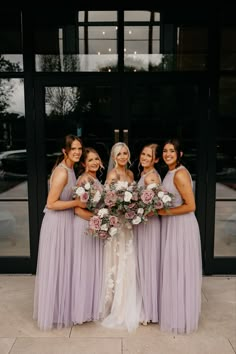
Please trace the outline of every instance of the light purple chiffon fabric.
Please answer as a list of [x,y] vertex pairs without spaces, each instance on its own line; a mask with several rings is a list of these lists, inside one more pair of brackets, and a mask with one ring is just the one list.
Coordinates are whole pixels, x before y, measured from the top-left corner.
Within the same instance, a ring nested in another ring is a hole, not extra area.
[[[159,309],[160,265],[160,251],[161,247],[160,240],[160,220],[158,216],[150,216],[146,224],[141,224],[134,227],[134,239],[137,258],[136,271],[137,279],[142,298],[142,305],[140,322],[146,321],[147,322],[151,321],[155,323],[159,321]],[[145,175],[140,178],[138,185],[140,186],[144,186],[144,181]]]
[[[202,272],[201,251],[199,227],[194,212],[176,216],[163,216],[161,220],[161,239],[162,243],[161,252],[161,291],[160,314],[160,324],[161,330],[177,333],[189,333],[197,329],[198,325],[201,308],[201,288]],[[169,171],[163,181],[164,187],[175,196],[174,202],[174,206],[178,206],[183,203],[182,199],[173,181],[176,170]],[[180,165],[179,169],[184,167]]]
[[99,320],[99,306],[101,295],[103,268],[103,240],[87,234],[88,223],[89,222],[75,215],[74,222],[74,246],[73,267],[72,290],[72,321],[76,324],[82,324],[83,322]]
[[[35,282],[34,309],[33,317],[38,323],[40,330],[47,330],[56,327],[70,326],[72,324],[71,315],[71,293],[73,237],[74,208],[59,211],[44,209],[45,214],[41,226],[38,259],[36,278]],[[68,183],[64,188],[60,196],[60,200],[68,201],[72,199],[72,187],[75,186],[76,178],[73,169],[69,169],[65,165],[61,164],[56,168],[65,168],[68,172]]]

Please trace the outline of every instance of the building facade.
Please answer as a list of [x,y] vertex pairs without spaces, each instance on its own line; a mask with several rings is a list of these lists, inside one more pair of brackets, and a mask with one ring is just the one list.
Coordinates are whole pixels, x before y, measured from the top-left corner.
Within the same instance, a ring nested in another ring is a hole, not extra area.
[[0,13],[0,273],[35,273],[40,227],[47,194],[49,174],[60,150],[61,137],[69,133],[81,136],[85,144],[97,148],[106,167],[110,148],[117,141],[125,141],[131,149],[133,171],[137,172],[137,159],[142,145],[151,141],[161,144],[171,136],[180,137],[184,144],[185,161],[192,175],[197,208],[196,213],[200,226],[203,258],[203,267],[205,274],[235,274],[236,240],[236,134],[235,130],[236,110],[236,21],[231,10],[222,6],[214,9],[198,7],[193,8],[158,6],[154,7],[147,4],[145,9],[135,6],[112,6],[85,4],[65,9],[30,8],[4,8]]

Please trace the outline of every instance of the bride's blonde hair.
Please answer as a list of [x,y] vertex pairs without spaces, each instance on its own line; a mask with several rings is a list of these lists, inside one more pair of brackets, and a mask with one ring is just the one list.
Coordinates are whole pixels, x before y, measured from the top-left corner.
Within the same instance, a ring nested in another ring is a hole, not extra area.
[[128,154],[128,161],[129,165],[131,163],[130,160],[130,151],[127,145],[123,142],[116,142],[118,143],[114,144],[111,150],[111,157],[113,161],[113,165],[114,163],[116,167],[116,159],[122,148],[125,148],[127,150]]
[[128,163],[131,164],[130,159],[130,155],[131,157],[130,151],[127,145],[123,142],[116,142],[112,147],[111,151],[110,156],[107,173],[113,168],[116,167],[117,163],[116,162],[116,158],[123,147],[124,148],[127,150],[128,154]]

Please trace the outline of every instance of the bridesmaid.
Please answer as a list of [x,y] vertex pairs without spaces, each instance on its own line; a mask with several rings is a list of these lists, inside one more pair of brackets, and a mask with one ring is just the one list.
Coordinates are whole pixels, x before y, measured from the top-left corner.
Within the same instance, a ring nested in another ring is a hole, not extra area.
[[161,280],[160,326],[162,330],[177,333],[189,333],[197,329],[201,307],[201,287],[202,269],[200,239],[199,227],[194,213],[195,209],[195,203],[190,173],[181,163],[181,158],[183,154],[180,146],[180,142],[176,139],[170,139],[165,143],[163,151],[163,159],[169,170],[163,181],[163,185],[169,192],[174,194],[174,207],[168,210],[161,209],[158,214],[162,215],[161,226],[161,236],[162,242],[161,257],[162,261]]
[[[74,219],[74,246],[73,262],[72,285],[72,319],[74,324],[81,324],[88,321],[95,321],[99,319],[99,303],[101,295],[102,276],[103,246],[103,241],[100,239],[86,234],[88,227],[88,220],[94,214],[86,209],[82,209],[78,207],[75,210],[76,215]],[[82,163],[85,169],[84,173],[79,178],[77,182],[78,186],[92,180],[97,184],[98,190],[102,191],[102,186],[95,176],[99,168],[103,168],[101,160],[97,152],[91,148],[85,148],[85,149],[82,159]]]
[[44,210],[44,216],[41,227],[38,259],[34,299],[34,312],[33,317],[38,323],[39,328],[43,330],[51,329],[53,326],[60,327],[72,325],[71,314],[71,278],[72,266],[73,232],[74,207],[79,206],[80,202],[77,200],[72,200],[72,187],[76,184],[76,179],[73,167],[75,163],[79,161],[82,153],[82,142],[78,137],[71,135],[66,135],[61,155],[56,163],[50,179],[50,188],[45,209]]
[[[141,290],[142,300],[142,308],[140,321],[144,325],[151,321],[155,323],[159,321],[159,316],[158,305],[159,299],[160,249],[160,221],[158,216],[150,215],[146,224],[141,224],[134,227],[135,241],[137,260],[137,264],[136,271],[138,283]],[[158,149],[158,144],[148,144],[142,150],[140,156],[140,164],[143,169],[138,185],[139,186],[146,186],[153,183],[160,184],[161,182],[161,178],[155,168],[155,164],[159,161]]]

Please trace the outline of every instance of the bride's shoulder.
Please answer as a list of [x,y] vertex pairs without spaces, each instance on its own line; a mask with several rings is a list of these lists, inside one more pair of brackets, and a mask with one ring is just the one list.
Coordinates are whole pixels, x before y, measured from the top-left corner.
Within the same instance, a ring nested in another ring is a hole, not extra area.
[[117,179],[117,173],[114,167],[107,175],[106,182],[109,183],[116,181],[117,181],[118,177]]

